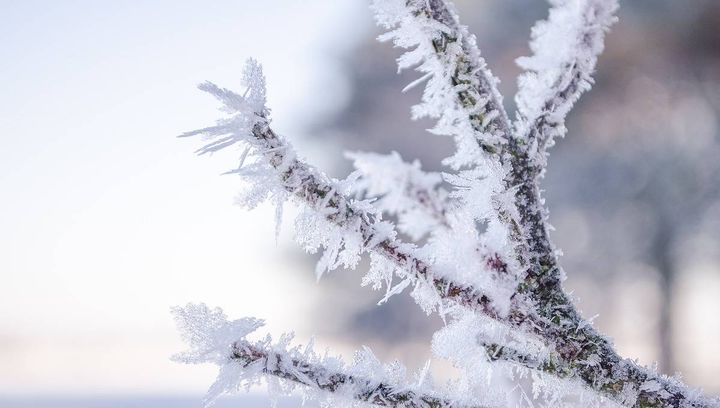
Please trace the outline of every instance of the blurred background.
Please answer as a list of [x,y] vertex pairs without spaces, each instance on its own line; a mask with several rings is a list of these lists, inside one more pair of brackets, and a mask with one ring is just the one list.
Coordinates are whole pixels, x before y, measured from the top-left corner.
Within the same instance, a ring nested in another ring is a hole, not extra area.
[[[253,56],[265,65],[275,129],[287,135],[306,158],[340,178],[350,170],[340,153],[345,150],[399,151],[405,159],[419,158],[426,169],[441,170],[438,161],[449,154],[452,141],[426,134],[431,122],[411,122],[408,108],[419,100],[420,88],[404,94],[399,91],[417,76],[410,71],[397,76],[394,60],[400,52],[373,40],[379,34],[365,0],[169,2],[0,1],[0,261],[0,405],[11,407],[195,407],[214,377],[215,367],[187,367],[169,361],[169,356],[181,349],[168,308],[198,300],[224,308],[229,317],[264,317],[272,334],[295,330],[300,342],[316,333],[318,345],[348,356],[361,345],[368,345],[384,360],[398,358],[417,368],[430,356],[429,341],[440,320],[426,317],[406,296],[397,296],[382,306],[375,305],[382,295],[358,286],[363,271],[337,271],[315,283],[312,256],[303,254],[292,242],[292,208],[288,208],[281,234],[274,240],[273,208],[263,207],[249,213],[233,205],[233,194],[243,185],[236,177],[218,175],[234,165],[240,152],[225,152],[206,159],[192,155],[199,142],[173,136],[211,123],[219,116],[214,102],[193,87],[204,79],[238,90],[244,58]],[[614,340],[622,354],[670,373],[680,372],[688,383],[720,394],[720,233],[720,3],[712,0],[637,0],[623,3],[619,21],[607,39],[593,88],[568,117],[568,137],[553,148],[544,188],[567,282],[585,315]],[[532,22],[547,15],[547,4],[530,0],[457,1],[462,21],[469,25],[495,74],[501,78],[506,107],[513,112],[517,56],[528,55],[527,41]],[[221,403],[228,406],[267,406],[267,399],[260,393]]]

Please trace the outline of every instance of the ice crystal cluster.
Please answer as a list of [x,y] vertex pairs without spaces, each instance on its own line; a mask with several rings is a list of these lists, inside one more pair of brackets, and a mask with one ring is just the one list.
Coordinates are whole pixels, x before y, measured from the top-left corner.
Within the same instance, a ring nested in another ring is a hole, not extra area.
[[[444,385],[431,380],[428,368],[409,374],[399,362],[383,364],[367,349],[358,350],[352,363],[315,352],[312,345],[293,345],[291,335],[252,341],[246,337],[264,324],[253,318],[229,321],[221,311],[199,304],[174,309],[177,323],[191,349],[175,357],[181,362],[218,364],[221,371],[205,402],[210,405],[216,397],[266,380],[275,396],[298,389],[307,398],[318,399],[326,406],[470,407],[549,406],[715,407],[720,404],[679,382],[619,356],[611,343],[580,315],[562,286],[564,276],[548,234],[547,216],[539,186],[554,139],[565,134],[564,119],[581,94],[589,89],[605,34],[616,18],[617,0],[552,0],[548,18],[532,28],[531,55],[517,60],[525,72],[520,76],[516,119],[510,122],[493,77],[467,28],[460,24],[455,8],[445,0],[373,0],[377,23],[388,31],[379,38],[406,50],[398,59],[399,69],[415,69],[421,76],[407,87],[425,85],[421,102],[411,110],[413,118],[435,118],[432,133],[453,139],[456,149],[444,162],[446,173],[425,173],[417,161],[405,162],[396,152],[388,155],[360,152],[346,153],[357,169],[344,180],[332,179],[297,156],[287,139],[273,131],[265,97],[265,81],[259,63],[249,59],[243,76],[247,88],[240,94],[206,82],[199,87],[219,100],[226,115],[214,125],[181,136],[202,136],[206,142],[197,152],[203,155],[238,144],[242,149],[240,164],[232,170],[250,183],[240,202],[250,209],[267,200],[277,205],[279,218],[287,200],[304,209],[294,222],[298,244],[309,252],[323,251],[315,271],[318,277],[338,267],[355,269],[362,257],[369,257],[370,267],[361,284],[384,291],[380,302],[407,291],[426,313],[440,313],[446,325],[434,335],[431,348],[435,357],[453,363],[461,375]],[[532,381],[532,392],[516,395],[497,385],[498,378],[511,382]]]

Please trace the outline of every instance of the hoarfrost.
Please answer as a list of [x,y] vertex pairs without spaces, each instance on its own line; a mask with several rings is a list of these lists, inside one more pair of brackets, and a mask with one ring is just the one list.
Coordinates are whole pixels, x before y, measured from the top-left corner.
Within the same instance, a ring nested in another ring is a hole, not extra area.
[[[258,341],[250,341],[245,337],[263,325],[261,320],[250,318],[229,321],[221,309],[211,309],[203,304],[189,304],[184,307],[172,308],[183,339],[190,345],[190,350],[175,356],[175,360],[186,363],[213,363],[219,366],[219,374],[203,401],[205,407],[211,406],[219,396],[249,390],[252,385],[260,384],[265,375],[273,375],[266,382],[274,396],[288,395],[298,388],[303,392],[305,397],[319,400],[326,406],[367,406],[389,398],[409,407],[421,403],[449,403],[444,394],[451,391],[450,386],[435,388],[431,386],[433,382],[426,368],[409,376],[405,367],[397,361],[386,364],[381,363],[368,347],[364,347],[356,352],[351,364],[345,364],[339,357],[317,354],[311,341],[306,347],[291,345],[294,335],[285,333],[275,342],[270,335]],[[453,406],[470,407],[473,399],[454,399]]]

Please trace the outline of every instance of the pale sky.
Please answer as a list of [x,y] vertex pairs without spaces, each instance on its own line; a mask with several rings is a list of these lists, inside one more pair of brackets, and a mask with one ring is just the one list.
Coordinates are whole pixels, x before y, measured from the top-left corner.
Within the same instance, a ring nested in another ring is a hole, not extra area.
[[316,290],[297,275],[312,269],[292,264],[278,253],[290,241],[291,227],[286,225],[276,245],[272,211],[267,207],[248,213],[232,204],[240,183],[237,178],[218,175],[233,166],[237,153],[197,158],[193,153],[201,141],[174,138],[179,133],[211,124],[220,114],[214,101],[194,88],[206,79],[237,89],[245,57],[255,57],[265,65],[275,126],[311,157],[313,147],[302,144],[303,123],[341,106],[348,89],[332,55],[351,43],[372,22],[364,1],[283,0],[265,1],[115,1],[0,1],[0,247],[0,394],[84,394],[194,392],[208,387],[215,369],[180,366],[167,358],[181,349],[168,308],[194,300],[225,308],[232,317],[251,315],[267,319],[271,333],[301,327]]

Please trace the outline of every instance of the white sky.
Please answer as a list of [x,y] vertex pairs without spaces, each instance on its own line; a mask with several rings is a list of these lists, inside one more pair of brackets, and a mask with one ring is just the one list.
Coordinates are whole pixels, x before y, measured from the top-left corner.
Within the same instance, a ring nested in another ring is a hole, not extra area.
[[[236,154],[198,158],[192,153],[201,141],[175,139],[176,134],[210,124],[219,114],[214,101],[194,88],[197,83],[208,80],[237,89],[244,59],[252,55],[265,65],[276,128],[292,137],[299,136],[305,118],[313,118],[342,104],[346,84],[327,54],[353,39],[371,20],[364,1],[283,0],[267,1],[116,1],[0,1],[0,245],[0,393],[113,393],[194,392],[207,387],[213,375],[213,368],[185,367],[168,361],[168,356],[181,348],[168,311],[170,306],[197,300],[224,307],[231,317],[251,315],[268,319],[271,331],[300,327],[315,290],[296,275],[312,272],[280,257],[273,236],[273,215],[268,208],[249,213],[232,205],[239,180],[218,175],[233,165]],[[290,232],[285,232],[278,246],[282,247]]]

